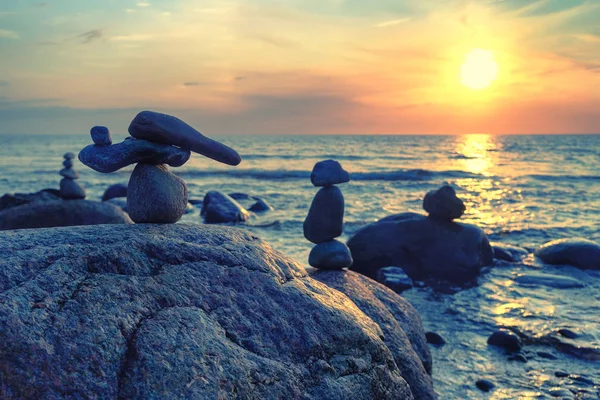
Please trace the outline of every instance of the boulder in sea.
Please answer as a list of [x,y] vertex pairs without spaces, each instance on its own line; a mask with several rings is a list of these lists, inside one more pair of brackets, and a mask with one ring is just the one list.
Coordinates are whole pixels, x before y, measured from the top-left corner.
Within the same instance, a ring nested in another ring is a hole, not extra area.
[[334,160],[325,160],[315,164],[310,176],[311,182],[314,186],[323,187],[349,182],[350,178],[348,172],[344,170],[339,162]]
[[65,200],[80,199],[85,199],[86,195],[85,189],[78,184],[75,180],[67,179],[69,178],[65,178],[60,181],[60,197]]
[[444,185],[440,189],[428,192],[424,198],[423,203],[423,207],[430,217],[445,220],[451,220],[459,218],[464,214],[466,208],[463,202],[456,195],[456,193],[453,187],[448,185]]
[[0,230],[27,229],[84,225],[115,224],[132,224],[131,218],[117,206],[111,204],[84,200],[74,200],[68,201],[58,200],[56,201],[48,201],[26,204],[4,210],[0,212]]
[[121,183],[112,185],[105,190],[104,195],[103,193],[102,201],[107,201],[113,198],[127,197],[127,185]]
[[52,189],[45,189],[35,193],[26,194],[20,193],[10,194],[8,193],[0,197],[0,211],[13,207],[26,204],[33,203],[62,200],[58,190]]
[[435,346],[442,346],[446,344],[446,342],[441,335],[438,334],[434,332],[426,332],[425,334],[427,342]]
[[476,382],[477,389],[478,388],[484,392],[489,392],[496,386],[490,381],[485,379],[481,379]]
[[522,347],[522,343],[520,337],[511,331],[507,329],[500,329],[493,333],[488,339],[487,343],[490,345],[503,348],[507,351],[512,352],[518,352]]
[[247,221],[250,217],[249,212],[241,206],[238,202],[222,192],[216,191],[210,191],[205,195],[201,211],[201,215],[206,223],[231,223]]
[[432,278],[457,283],[464,283],[477,277],[482,267],[493,263],[493,253],[486,234],[479,228],[473,225],[440,220],[413,213],[403,213],[384,218],[359,230],[347,243],[351,251],[354,262],[350,269],[359,272],[375,279],[378,269],[392,265],[399,265],[413,279],[425,279]]
[[533,272],[530,272],[521,274],[514,278],[515,282],[522,286],[527,286],[531,287],[544,286],[559,289],[581,288],[585,286],[582,282],[572,277]]
[[187,187],[184,180],[171,173],[166,165],[152,165],[140,163],[134,169],[128,185],[127,200],[127,210],[132,220],[137,223],[175,223],[182,217],[186,210],[188,201]]
[[402,293],[402,292],[412,288],[414,285],[413,280],[404,272],[402,268],[397,267],[393,266],[388,266],[390,267],[385,267],[378,270],[376,276],[376,280],[387,287],[393,290],[397,293]]
[[175,167],[183,166],[189,159],[190,155],[190,151],[171,146],[158,143],[154,143],[144,140],[134,140],[126,140],[120,143],[107,146],[90,145],[81,150],[79,154],[79,159],[82,163],[98,172],[105,173],[110,173],[132,164],[141,163],[156,165],[166,164]]
[[305,239],[317,244],[330,241],[342,234],[343,228],[344,202],[344,198],[340,189],[335,186],[321,188],[317,193],[314,198],[303,226]]
[[163,143],[169,145],[174,145],[203,155],[214,160],[230,165],[237,165],[241,162],[241,158],[237,152],[228,146],[206,137],[185,122],[173,116],[150,111],[142,111],[134,118],[129,127],[129,132],[132,137],[158,143]]
[[250,206],[249,211],[255,212],[257,213],[271,211],[274,209],[270,204],[263,199],[258,197],[253,197],[254,202],[255,203]]
[[420,356],[426,351],[421,323],[415,310],[404,300],[381,286],[374,292],[364,278],[352,274],[362,285],[346,285],[345,295],[323,283],[309,277],[302,267],[274,250],[258,238],[242,230],[223,227],[143,224],[130,226],[104,226],[15,231],[0,234],[0,300],[0,353],[2,357],[1,398],[86,398],[205,399],[228,398],[251,399],[435,399],[435,395]]
[[587,269],[600,270],[600,245],[592,241],[580,238],[575,238],[571,239],[562,239],[549,242],[540,247],[534,254],[545,263],[559,265],[571,265],[581,269]]
[[333,241],[324,242],[319,244],[312,249],[309,256],[309,265],[321,269],[339,270],[352,266],[352,259],[349,248],[343,243],[337,240],[331,240]]
[[75,158],[75,154],[71,152],[68,152],[63,155],[64,160],[65,159],[73,159]]
[[529,253],[526,249],[508,244],[495,242],[491,243],[493,250],[494,254],[494,258],[504,261],[511,262],[519,262]]
[[112,140],[110,132],[107,127],[101,126],[95,126],[90,131],[92,139],[95,144],[99,146],[108,146],[112,144]]

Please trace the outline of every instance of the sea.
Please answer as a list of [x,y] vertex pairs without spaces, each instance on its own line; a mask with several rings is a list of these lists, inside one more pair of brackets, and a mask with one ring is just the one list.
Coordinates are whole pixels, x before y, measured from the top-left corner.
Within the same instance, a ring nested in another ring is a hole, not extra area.
[[[600,135],[499,135],[474,134],[458,136],[227,136],[215,138],[236,149],[244,159],[238,167],[225,166],[195,153],[185,166],[171,170],[187,181],[190,199],[201,200],[207,191],[240,192],[261,197],[273,206],[274,211],[255,216],[239,227],[257,234],[277,249],[306,266],[312,244],[303,237],[302,224],[317,188],[311,185],[309,177],[314,163],[326,159],[337,159],[349,173],[352,181],[340,186],[345,197],[346,207],[343,239],[347,239],[363,226],[395,213],[422,212],[422,201],[425,194],[445,183],[453,185],[468,209],[460,221],[477,225],[486,231],[491,241],[520,246],[532,252],[540,245],[554,239],[580,237],[600,242]],[[418,286],[401,294],[419,311],[426,331],[433,331],[445,338],[446,345],[432,348],[434,385],[440,399],[600,399],[600,271],[584,271],[573,267],[544,265],[531,254],[519,264],[496,261],[493,266],[485,268],[475,287],[444,291]],[[58,188],[64,152],[77,152],[92,141],[88,134],[74,135],[0,135],[0,193],[32,192],[47,188]],[[99,174],[75,160],[75,168],[80,174],[79,182],[87,191],[89,200],[99,200],[108,185],[128,182],[132,166],[111,174]],[[512,360],[500,350],[486,345],[488,336],[502,326],[515,331],[524,339],[526,362]],[[561,289],[542,283],[524,286],[514,280],[518,275],[532,272],[541,272],[575,279],[583,284],[583,288]],[[485,394],[474,385],[478,379],[488,379],[496,387]],[[197,209],[183,217],[182,223],[203,223]],[[573,339],[564,338],[556,332],[567,328],[578,335]],[[125,139],[116,135],[115,142]]]

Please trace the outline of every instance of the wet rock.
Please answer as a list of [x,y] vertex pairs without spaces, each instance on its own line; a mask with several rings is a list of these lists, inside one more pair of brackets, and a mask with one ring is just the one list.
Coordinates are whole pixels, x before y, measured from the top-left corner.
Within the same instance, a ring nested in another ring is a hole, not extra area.
[[350,178],[348,172],[344,170],[339,162],[334,160],[325,160],[315,164],[310,176],[311,182],[314,186],[321,187],[325,187],[343,183],[349,182]]
[[354,263],[351,269],[373,278],[375,278],[378,269],[392,265],[400,265],[406,274],[414,280],[432,278],[459,283],[468,281],[476,277],[483,266],[492,264],[493,258],[492,250],[486,235],[480,228],[472,225],[438,220],[414,213],[404,213],[385,218],[358,231],[347,243],[351,251]]
[[121,184],[114,184],[107,188],[103,195],[102,200],[103,201],[107,201],[114,198],[127,197],[127,185],[123,184],[119,183]]
[[129,182],[127,196],[127,209],[132,220],[137,223],[175,223],[182,217],[186,210],[188,200],[187,187],[184,180],[171,173],[165,165],[151,165],[140,163],[134,169]]
[[344,203],[343,195],[340,189],[334,186],[321,188],[315,196],[303,225],[305,239],[317,244],[329,241],[342,235],[343,227]]
[[561,371],[556,371],[555,374],[555,376],[561,378],[568,377],[569,375],[568,373]]
[[45,189],[35,193],[25,194],[21,193],[9,194],[8,193],[0,197],[0,211],[13,207],[26,204],[33,203],[53,201],[61,200],[59,195],[59,191],[52,189]]
[[575,237],[574,239],[562,239],[549,242],[540,247],[534,254],[545,263],[549,264],[566,265],[571,265],[581,269],[600,269],[600,245],[592,241]]
[[0,212],[0,230],[26,229],[83,225],[114,224],[131,224],[132,222],[128,215],[115,205],[105,203],[82,200],[73,200],[67,201],[59,200],[57,201],[48,201],[31,203],[7,209]]
[[577,333],[576,333],[569,329],[566,329],[562,328],[564,329],[559,329],[558,332],[561,336],[571,339],[575,339],[578,337]]
[[245,200],[251,201],[254,199],[253,197],[249,195],[244,193],[235,192],[228,195],[236,201]]
[[518,276],[513,280],[523,286],[535,287],[536,286],[545,286],[558,289],[581,288],[585,286],[582,282],[574,278],[563,276],[532,272],[529,272]]
[[311,251],[309,257],[309,264],[315,268],[324,269],[338,270],[352,266],[352,259],[349,248],[343,243],[337,240],[330,241],[322,243],[314,247]]
[[482,380],[478,380],[476,383],[477,388],[484,392],[490,392],[495,386],[491,381],[484,379],[480,379]]
[[[416,399],[436,399],[430,376],[432,368],[431,354],[425,338],[420,318],[416,310],[403,298],[384,286],[364,276],[348,271],[341,272],[337,271],[315,270],[310,275],[315,279],[348,296],[359,308],[364,313],[381,327],[384,341],[390,350],[401,372],[402,377],[408,382]],[[353,396],[348,397],[353,399],[359,397]]]
[[105,173],[110,173],[132,164],[141,163],[155,165],[167,164],[173,167],[179,167],[185,164],[189,159],[190,155],[189,151],[172,146],[141,140],[125,140],[123,142],[109,146],[104,146],[90,145],[81,150],[79,154],[79,159],[82,163],[98,172]]
[[558,359],[557,357],[550,353],[546,352],[539,352],[535,353],[540,357],[545,359],[554,360]]
[[78,172],[74,170],[71,168],[64,168],[58,173],[62,176],[68,179],[73,180],[79,179],[80,176],[79,176]]
[[553,397],[559,397],[563,399],[572,399],[574,398],[573,394],[567,389],[559,388],[554,387],[556,388],[552,388],[549,390],[549,394]]
[[402,268],[391,266],[389,267],[381,268],[377,273],[376,279],[377,281],[393,290],[397,293],[402,293],[402,292],[412,288],[414,284],[412,280],[402,269]]
[[[370,290],[360,289],[363,306],[386,313],[385,342],[382,328],[345,295],[308,276],[303,268],[248,232],[224,227],[144,224],[124,227],[103,226],[0,233],[0,291],[3,297],[0,306],[0,353],[2,357],[2,393],[4,398],[48,399],[71,398],[215,399],[219,398],[260,399],[435,399],[429,379],[405,332],[422,329],[416,311],[393,293],[382,294],[397,297],[384,304]],[[401,319],[402,306],[408,311],[409,323]],[[412,379],[410,386],[402,376]]]
[[425,335],[428,343],[437,346],[442,346],[447,343],[446,342],[440,335],[434,332],[426,332]]
[[60,197],[65,200],[82,199],[86,198],[86,193],[84,188],[79,185],[75,180],[67,179],[69,178],[65,178],[60,181]]
[[430,217],[445,220],[451,220],[459,218],[463,215],[466,208],[463,202],[457,197],[454,189],[450,185],[445,185],[437,190],[428,192],[424,198],[423,203],[423,209],[428,213]]
[[95,126],[90,131],[92,139],[95,144],[99,146],[108,146],[112,144],[112,140],[111,135],[107,127],[101,126]]
[[203,155],[217,161],[230,165],[237,165],[241,162],[241,158],[237,152],[228,146],[206,137],[185,122],[173,116],[158,113],[150,111],[142,111],[134,118],[129,127],[129,132],[133,137],[159,143],[177,146]]
[[494,253],[494,258],[497,259],[509,262],[519,262],[528,254],[527,250],[513,245],[495,242],[491,243]]
[[256,201],[254,203],[251,207],[250,205],[249,211],[256,212],[263,212],[272,211],[273,207],[263,199],[256,197],[252,198]]
[[522,347],[521,339],[517,335],[511,331],[506,329],[500,329],[492,334],[488,339],[487,343],[490,345],[503,348],[510,352],[518,352]]
[[204,219],[206,223],[219,223],[242,222],[246,221],[250,218],[250,214],[236,201],[229,196],[219,191],[210,191],[205,196],[201,211],[201,215]]
[[522,354],[514,354],[516,355],[512,355],[509,359],[511,361],[515,361],[523,363],[527,363],[528,361],[527,357],[526,357]]

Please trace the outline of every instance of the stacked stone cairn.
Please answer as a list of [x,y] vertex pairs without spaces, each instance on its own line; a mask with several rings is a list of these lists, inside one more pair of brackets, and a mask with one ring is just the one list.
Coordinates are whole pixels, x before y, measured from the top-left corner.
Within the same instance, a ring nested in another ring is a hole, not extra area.
[[229,147],[206,137],[189,125],[176,117],[149,111],[142,111],[134,118],[129,127],[130,137],[117,144],[112,144],[112,140],[108,129],[100,126],[92,128],[91,133],[94,144],[86,147],[79,153],[79,158],[82,163],[101,173],[110,173],[132,164],[136,164],[129,181],[127,189],[127,210],[132,220],[137,223],[176,223],[186,211],[188,203],[188,193],[185,181],[170,172],[168,166],[179,167],[185,164],[189,159],[192,151],[228,165],[238,165],[242,159],[237,152]]
[[451,221],[460,218],[465,212],[466,208],[462,200],[457,197],[455,191],[452,186],[447,185],[443,185],[440,189],[428,192],[424,198],[423,203],[423,208],[429,215],[429,217],[435,219],[443,221]]
[[321,187],[314,198],[303,226],[305,238],[317,245],[312,250],[309,256],[309,265],[320,269],[339,270],[351,266],[353,261],[350,251],[346,244],[335,239],[341,235],[343,230],[344,198],[340,189],[334,185],[349,182],[349,175],[336,160],[326,160],[317,163],[314,167],[311,176],[311,181],[314,186]]
[[63,169],[59,173],[63,178],[60,182],[59,196],[64,200],[70,200],[85,199],[86,195],[85,189],[75,181],[79,178],[79,174],[73,168],[73,160],[75,157],[74,153],[69,152],[64,154]]

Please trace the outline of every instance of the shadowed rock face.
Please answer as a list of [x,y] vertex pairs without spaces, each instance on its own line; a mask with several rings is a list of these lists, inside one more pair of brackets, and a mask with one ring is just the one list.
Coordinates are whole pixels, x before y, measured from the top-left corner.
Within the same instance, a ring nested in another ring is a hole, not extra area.
[[600,270],[600,245],[592,241],[580,238],[562,239],[549,242],[540,247],[534,254],[545,263],[552,264],[563,264],[572,265],[581,269],[589,269]]
[[[179,398],[212,399],[218,398],[303,399],[414,399],[413,395],[397,364],[397,359],[382,340],[383,331],[346,296],[324,284],[308,277],[304,269],[245,231],[223,227],[149,224],[145,225],[61,228],[0,233],[0,297],[0,398],[60,398],[67,394],[74,398]],[[406,344],[407,357],[416,357],[411,346]]]
[[210,191],[205,195],[202,206],[201,215],[204,219],[205,223],[219,223],[242,222],[247,221],[250,217],[250,213],[235,200],[229,196],[219,191]]

